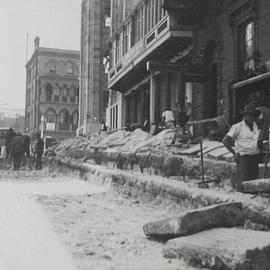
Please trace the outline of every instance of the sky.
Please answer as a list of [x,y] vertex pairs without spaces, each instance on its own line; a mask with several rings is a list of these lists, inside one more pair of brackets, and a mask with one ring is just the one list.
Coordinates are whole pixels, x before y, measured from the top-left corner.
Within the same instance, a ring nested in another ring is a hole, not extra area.
[[34,40],[35,36],[40,36],[40,46],[44,47],[79,50],[80,46],[81,0],[0,0],[0,75],[0,108],[8,106],[18,109],[24,109],[25,103],[25,68],[27,53],[27,39],[26,37],[28,32],[28,60],[31,56],[34,49]]

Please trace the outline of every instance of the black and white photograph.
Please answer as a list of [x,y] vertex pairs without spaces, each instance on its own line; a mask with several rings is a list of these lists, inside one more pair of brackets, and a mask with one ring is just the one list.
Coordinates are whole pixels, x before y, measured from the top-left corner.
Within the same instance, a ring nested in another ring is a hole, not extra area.
[[0,0],[0,74],[0,270],[270,270],[270,21],[270,0]]

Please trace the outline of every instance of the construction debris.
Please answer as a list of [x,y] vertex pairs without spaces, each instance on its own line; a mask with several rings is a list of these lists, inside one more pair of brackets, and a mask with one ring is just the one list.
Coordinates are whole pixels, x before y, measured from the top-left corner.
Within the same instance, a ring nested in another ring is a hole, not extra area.
[[148,223],[144,225],[143,229],[146,236],[162,239],[168,239],[177,237],[196,233],[205,230],[217,227],[224,227],[243,226],[244,222],[241,203],[225,203],[197,209],[193,210],[183,213],[179,216],[159,221],[153,222]]
[[267,232],[254,231],[235,228],[219,228],[198,233],[191,236],[182,237],[168,241],[163,251],[164,258],[183,258],[185,261],[194,266],[200,266],[218,270],[216,269],[237,270],[254,270],[258,269],[263,270],[269,270],[270,262],[270,234]]

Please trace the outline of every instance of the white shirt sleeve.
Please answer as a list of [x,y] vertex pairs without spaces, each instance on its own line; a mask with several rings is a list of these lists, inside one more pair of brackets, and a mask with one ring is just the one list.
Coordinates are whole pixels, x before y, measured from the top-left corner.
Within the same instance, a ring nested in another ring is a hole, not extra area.
[[239,130],[238,125],[233,125],[227,134],[229,136],[233,139],[235,140],[239,135]]

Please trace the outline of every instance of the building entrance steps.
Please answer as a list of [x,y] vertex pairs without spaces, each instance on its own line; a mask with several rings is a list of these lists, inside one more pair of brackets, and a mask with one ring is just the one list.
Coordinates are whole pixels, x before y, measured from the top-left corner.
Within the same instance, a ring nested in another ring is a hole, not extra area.
[[168,239],[177,237],[196,233],[205,230],[218,227],[226,227],[243,226],[244,220],[242,209],[242,204],[237,202],[232,203],[225,203],[197,209],[185,212],[178,216],[166,219],[160,221],[152,222],[145,224],[143,228],[146,236],[164,239]]
[[270,262],[270,233],[266,232],[247,230],[236,228],[219,228],[202,232],[189,236],[181,237],[168,241],[163,250],[164,257],[169,258],[183,258],[185,261],[194,266],[200,266],[212,269],[241,270],[245,269],[246,270],[269,270]]

